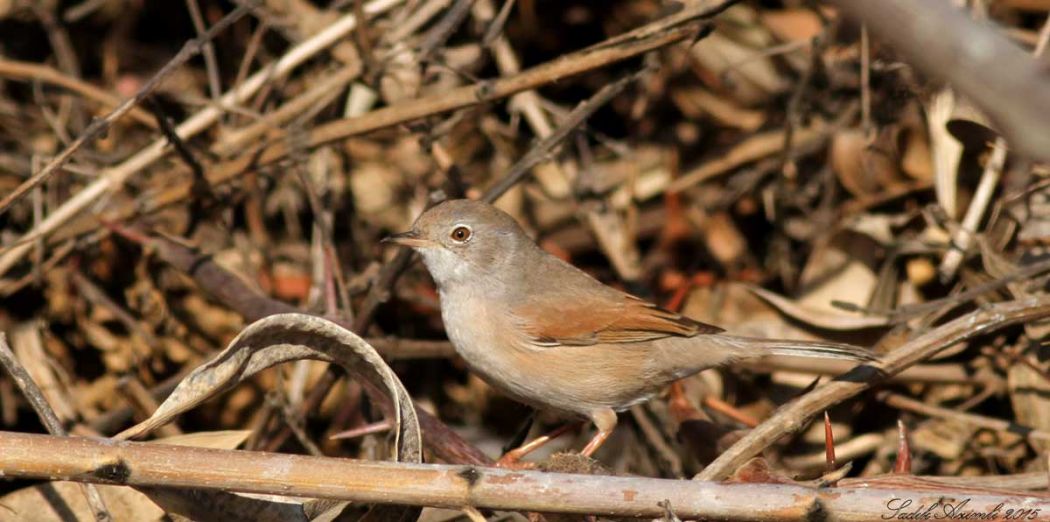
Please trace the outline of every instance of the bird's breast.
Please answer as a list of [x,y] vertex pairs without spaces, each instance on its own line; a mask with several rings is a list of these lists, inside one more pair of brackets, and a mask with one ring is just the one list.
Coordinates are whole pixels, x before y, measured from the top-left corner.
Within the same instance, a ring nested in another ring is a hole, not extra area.
[[458,351],[469,363],[493,358],[492,353],[509,349],[519,336],[516,326],[510,322],[510,314],[494,300],[466,289],[449,291],[442,289],[440,293],[442,319],[449,339]]
[[442,316],[447,335],[458,353],[472,370],[493,386],[521,401],[535,405],[537,401],[531,395],[538,376],[537,369],[532,362],[545,351],[531,344],[506,307],[499,304],[498,300],[487,299],[483,296],[458,292],[440,291]]

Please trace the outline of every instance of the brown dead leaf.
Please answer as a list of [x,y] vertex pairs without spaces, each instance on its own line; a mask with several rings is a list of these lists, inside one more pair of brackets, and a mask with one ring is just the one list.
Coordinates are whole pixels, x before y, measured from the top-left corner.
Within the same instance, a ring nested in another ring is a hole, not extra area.
[[[149,419],[113,437],[123,440],[149,433],[181,413],[194,407],[214,395],[269,367],[294,360],[311,359],[337,363],[362,383],[392,424],[393,443],[391,447],[391,459],[401,462],[422,462],[422,437],[412,400],[395,374],[371,346],[355,334],[336,324],[321,318],[304,314],[291,313],[268,316],[246,327],[224,351],[185,378]],[[408,520],[418,516],[418,508],[394,506],[382,506],[372,509],[379,520]],[[151,491],[153,498],[170,509],[174,506],[191,511],[199,507],[185,503],[185,498],[160,491]],[[215,502],[248,502],[242,498],[218,495]]]
[[215,431],[188,433],[155,439],[153,443],[217,449],[235,449],[243,444],[248,438],[252,434],[252,430],[223,430],[221,431]]
[[831,166],[840,182],[847,190],[856,196],[861,197],[877,194],[896,182],[899,177],[895,159],[890,155],[890,151],[876,147],[876,143],[870,143],[866,134],[861,129],[848,129],[836,133],[832,138],[829,153]]

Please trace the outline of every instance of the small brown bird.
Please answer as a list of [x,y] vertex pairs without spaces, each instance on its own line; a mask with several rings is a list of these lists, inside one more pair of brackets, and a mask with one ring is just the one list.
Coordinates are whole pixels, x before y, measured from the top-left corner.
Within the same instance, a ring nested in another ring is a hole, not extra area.
[[[417,219],[411,230],[383,240],[418,250],[439,291],[442,317],[449,340],[471,369],[491,385],[512,398],[536,408],[591,420],[599,431],[581,452],[589,457],[603,444],[617,424],[617,412],[646,401],[673,381],[708,368],[727,365],[740,360],[776,355],[846,359],[865,361],[874,359],[869,351],[850,345],[761,339],[720,334],[723,329],[687,318],[605,285],[580,270],[540,249],[508,214],[486,203],[451,199],[428,210]],[[551,437],[542,437],[504,456],[500,463],[511,464]]]

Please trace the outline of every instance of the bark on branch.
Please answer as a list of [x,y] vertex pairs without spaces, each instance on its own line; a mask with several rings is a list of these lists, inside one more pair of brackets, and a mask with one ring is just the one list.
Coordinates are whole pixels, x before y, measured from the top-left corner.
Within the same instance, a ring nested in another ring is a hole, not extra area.
[[877,520],[888,513],[887,500],[908,499],[915,503],[957,503],[968,499],[965,510],[992,512],[998,504],[1011,509],[1030,509],[1040,513],[1050,513],[1050,499],[1038,496],[922,490],[861,488],[815,488],[778,484],[727,484],[682,480],[584,475],[463,466],[392,463],[243,451],[217,450],[154,444],[0,432],[0,473],[7,477],[55,479],[140,486],[184,487],[349,500],[360,502],[544,512],[555,512],[617,516],[656,517],[666,515],[665,505],[678,517],[729,520],[777,521],[810,517],[817,513],[826,520]]

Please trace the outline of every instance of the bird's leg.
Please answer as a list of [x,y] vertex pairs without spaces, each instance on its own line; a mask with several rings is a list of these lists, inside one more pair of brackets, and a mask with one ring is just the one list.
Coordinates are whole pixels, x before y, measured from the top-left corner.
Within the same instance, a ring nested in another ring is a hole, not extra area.
[[496,466],[499,467],[510,468],[519,467],[520,460],[532,452],[577,426],[579,423],[568,423],[547,434],[538,437],[506,453],[497,461]]
[[617,414],[611,409],[607,408],[590,413],[590,418],[597,428],[598,432],[588,443],[581,452],[582,456],[590,457],[600,448],[612,433],[617,424]]

